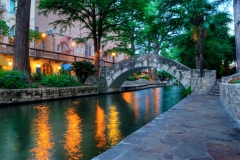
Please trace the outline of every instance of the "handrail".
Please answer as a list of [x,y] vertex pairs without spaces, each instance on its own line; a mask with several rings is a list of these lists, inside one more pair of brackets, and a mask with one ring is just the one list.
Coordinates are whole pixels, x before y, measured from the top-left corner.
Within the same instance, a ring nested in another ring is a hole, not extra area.
[[[54,60],[68,62],[73,62],[77,61],[86,60],[92,62],[94,61],[94,59],[86,57],[78,56],[74,55],[70,55],[62,53],[49,51],[40,49],[33,48],[29,48],[29,56],[35,58],[42,58]],[[11,55],[13,55],[13,44],[1,43],[0,41],[0,54]],[[105,61],[106,66],[112,65],[112,62]]]

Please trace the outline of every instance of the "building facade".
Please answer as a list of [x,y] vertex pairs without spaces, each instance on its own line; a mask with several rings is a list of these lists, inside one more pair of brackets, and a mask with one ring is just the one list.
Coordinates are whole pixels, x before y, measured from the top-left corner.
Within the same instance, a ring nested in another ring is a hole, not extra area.
[[[36,30],[42,33],[43,38],[42,42],[37,43],[33,42],[30,43],[30,51],[29,53],[30,57],[30,61],[32,72],[34,73],[40,70],[43,73],[47,74],[58,73],[61,65],[66,63],[70,64],[75,61],[83,60],[84,59],[89,61],[93,63],[94,59],[94,54],[93,41],[91,39],[84,43],[77,44],[73,39],[78,37],[79,38],[84,38],[89,30],[81,29],[81,22],[75,22],[73,26],[69,28],[67,28],[65,32],[61,32],[59,27],[54,28],[50,23],[60,18],[57,15],[51,14],[47,17],[38,14],[39,10],[37,8],[38,4],[36,0],[32,0],[31,2],[30,25],[30,29]],[[0,17],[5,21],[10,28],[9,37],[0,37],[0,54],[2,53],[10,64],[12,63],[12,56],[11,51],[13,47],[15,30],[17,0],[0,0]],[[111,65],[111,63],[120,61],[124,59],[125,55],[123,54],[119,54],[113,58],[111,54],[104,56],[106,55],[101,54],[100,56],[105,65]],[[106,46],[102,47],[101,52],[102,54],[104,51],[104,49],[110,49],[114,47],[114,43],[108,43]],[[7,66],[7,69],[11,69],[11,66]]]

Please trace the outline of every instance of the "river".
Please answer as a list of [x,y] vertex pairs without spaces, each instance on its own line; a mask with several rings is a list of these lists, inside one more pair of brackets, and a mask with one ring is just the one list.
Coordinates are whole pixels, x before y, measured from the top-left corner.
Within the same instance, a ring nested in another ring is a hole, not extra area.
[[110,148],[118,143],[124,138],[155,118],[156,117],[166,111],[184,98],[183,94],[184,88],[181,86],[176,86],[153,88],[131,92],[108,94],[59,100],[33,103],[0,107],[0,160],[16,160],[29,159],[44,160],[51,159],[56,160],[75,159],[88,160]]

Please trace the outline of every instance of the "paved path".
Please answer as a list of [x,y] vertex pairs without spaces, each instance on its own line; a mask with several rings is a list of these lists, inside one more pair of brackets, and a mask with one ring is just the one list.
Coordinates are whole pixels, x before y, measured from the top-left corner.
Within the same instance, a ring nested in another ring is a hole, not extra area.
[[240,160],[240,124],[238,120],[236,120],[222,104],[218,96],[204,95],[191,95],[180,102],[167,112],[161,115],[137,131],[122,140],[122,142],[98,156],[93,159],[95,160],[165,160],[212,160]]

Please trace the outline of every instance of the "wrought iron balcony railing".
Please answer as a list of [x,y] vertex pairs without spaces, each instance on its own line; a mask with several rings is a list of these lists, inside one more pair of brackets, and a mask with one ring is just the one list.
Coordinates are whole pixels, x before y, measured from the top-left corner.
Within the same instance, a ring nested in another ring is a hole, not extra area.
[[[47,51],[38,49],[30,48],[29,49],[29,56],[35,58],[40,58],[53,60],[61,62],[68,62],[73,63],[71,62],[86,60],[91,62],[92,64],[94,61],[94,60],[90,58],[78,56],[65,54],[56,52]],[[13,55],[14,51],[13,50],[13,46],[12,44],[0,43],[0,54],[9,55]],[[109,66],[112,65],[112,62],[109,62],[105,61],[105,66]]]

